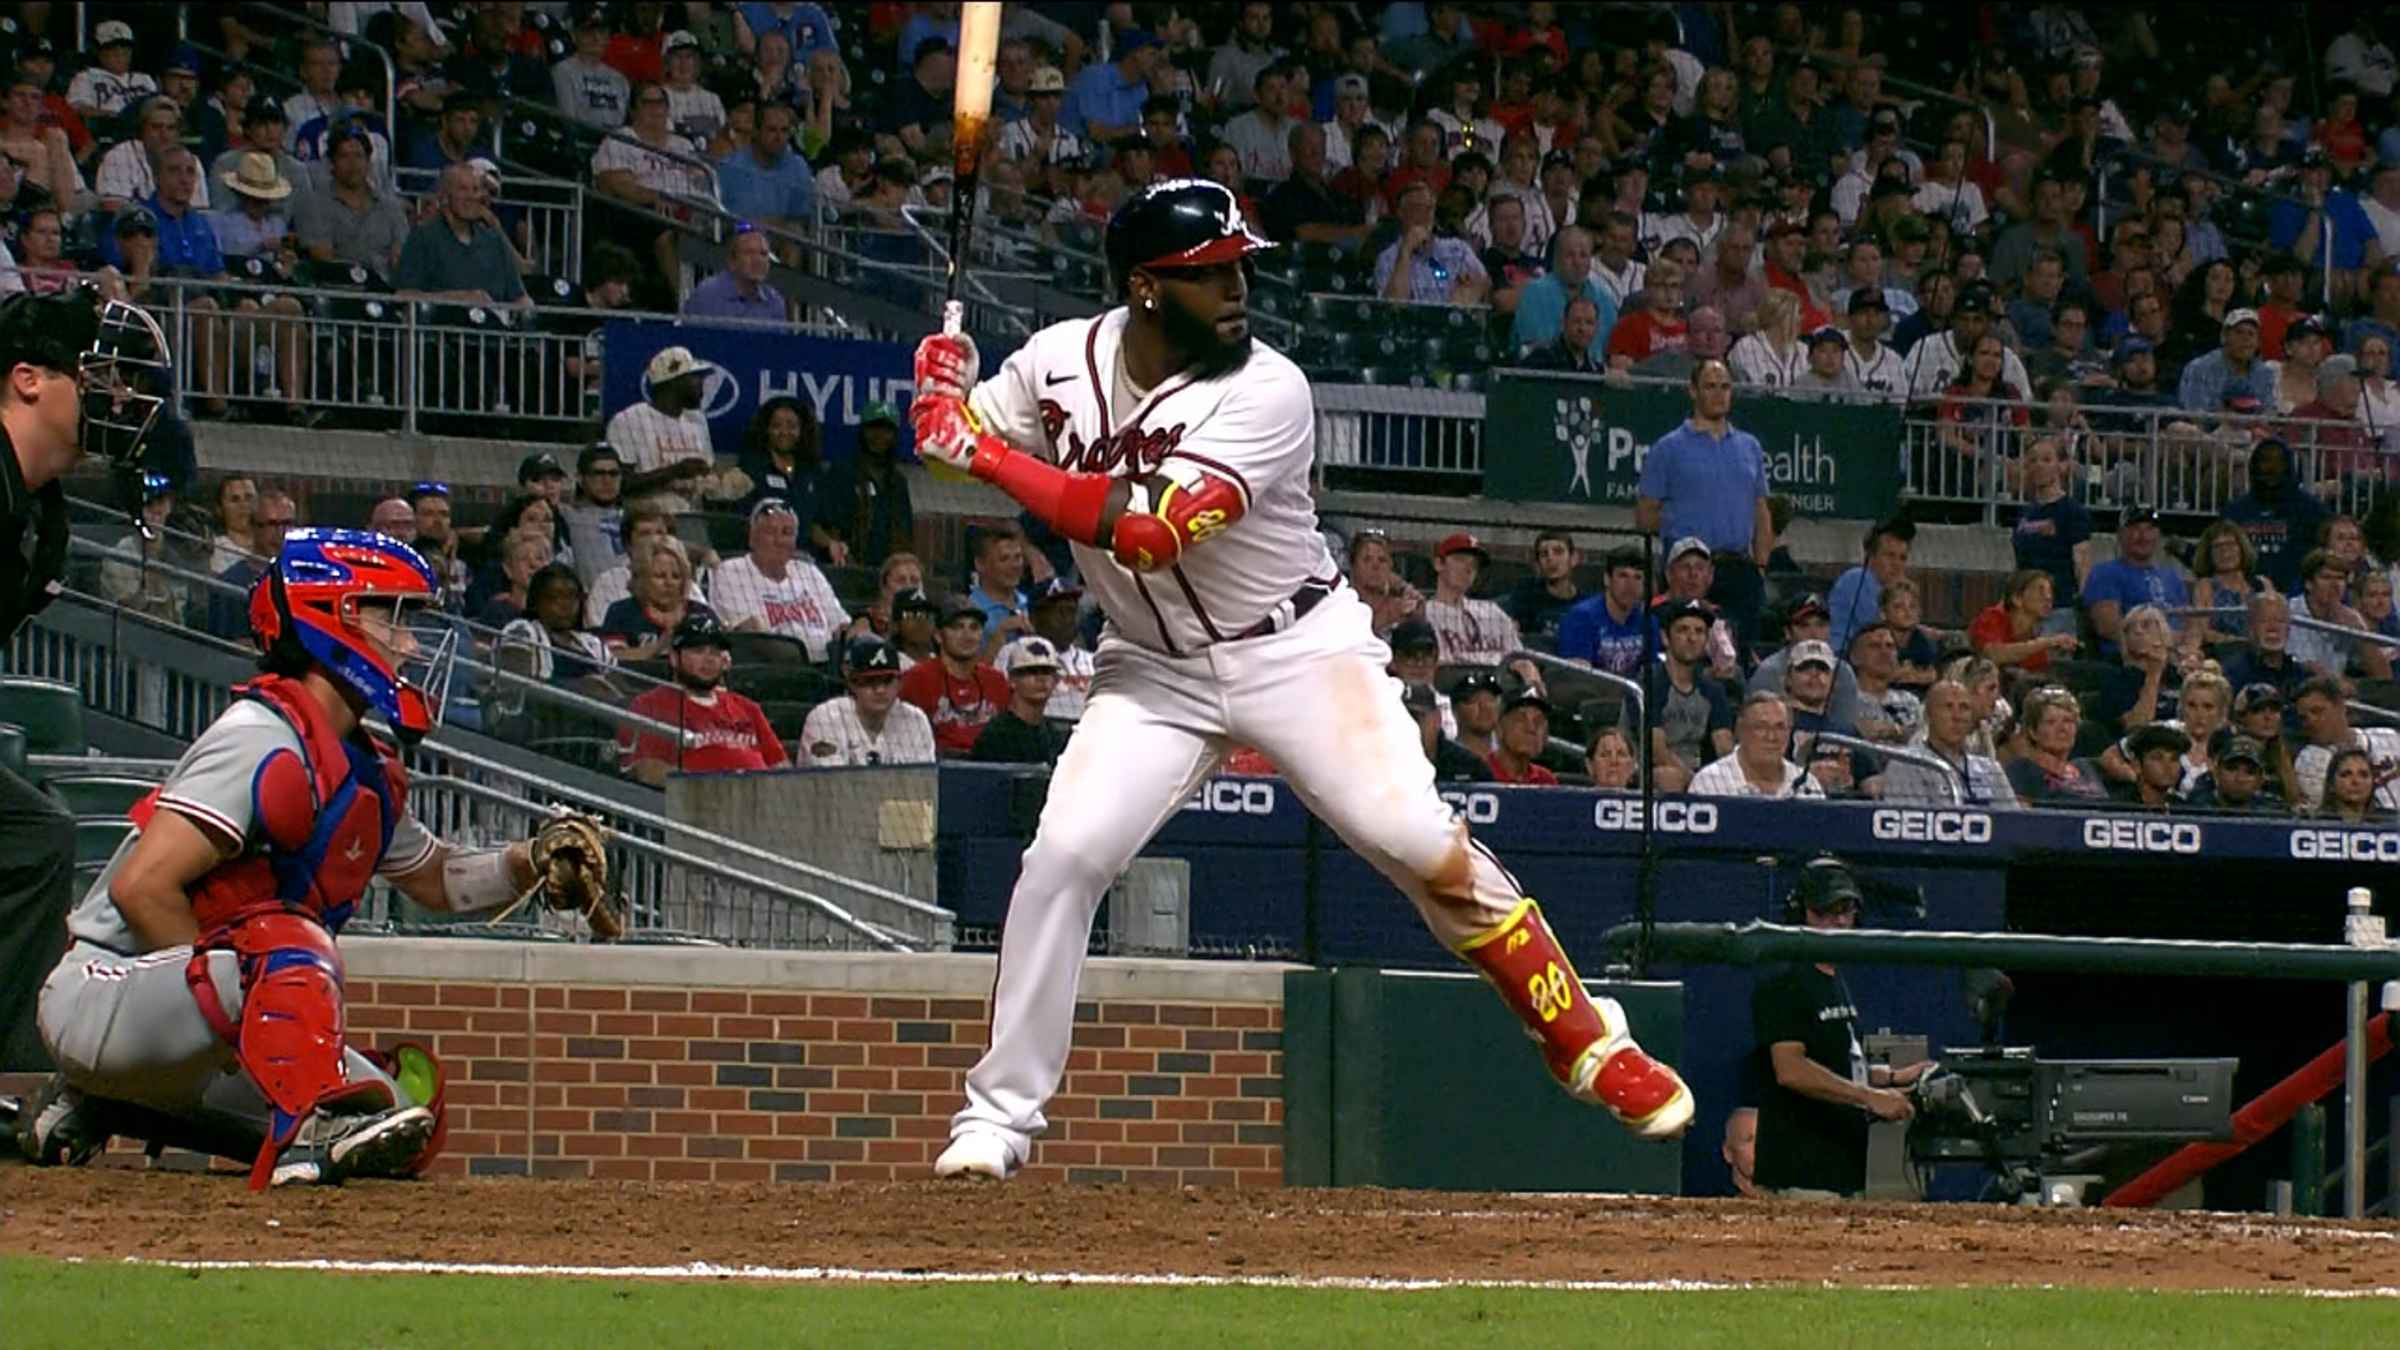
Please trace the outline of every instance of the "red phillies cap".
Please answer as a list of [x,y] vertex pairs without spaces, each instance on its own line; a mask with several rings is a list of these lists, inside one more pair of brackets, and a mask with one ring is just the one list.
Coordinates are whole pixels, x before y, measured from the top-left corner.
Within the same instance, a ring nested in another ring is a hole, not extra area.
[[1456,553],[1465,552],[1473,553],[1484,562],[1489,563],[1489,553],[1471,533],[1460,531],[1445,537],[1436,548],[1437,559],[1443,559]]

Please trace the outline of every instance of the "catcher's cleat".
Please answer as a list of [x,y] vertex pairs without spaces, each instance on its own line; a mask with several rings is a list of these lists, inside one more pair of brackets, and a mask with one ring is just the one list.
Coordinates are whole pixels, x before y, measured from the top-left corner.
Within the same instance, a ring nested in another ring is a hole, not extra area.
[[432,1137],[436,1123],[431,1111],[413,1106],[357,1115],[311,1114],[274,1165],[268,1184],[275,1186],[299,1184],[335,1185],[356,1177],[402,1177]]
[[1018,1165],[1006,1140],[991,1131],[976,1130],[961,1134],[954,1139],[937,1160],[934,1170],[936,1178],[949,1179],[1004,1181]]
[[1648,1056],[1623,1029],[1628,1024],[1621,1006],[1609,998],[1592,999],[1612,1035],[1590,1049],[1578,1067],[1572,1094],[1604,1106],[1637,1137],[1649,1140],[1665,1140],[1679,1137],[1690,1125],[1695,1110],[1691,1092],[1674,1069]]
[[21,1107],[16,1120],[17,1141],[23,1158],[37,1166],[80,1166],[104,1150],[113,1133],[97,1119],[97,1111],[87,1108],[85,1094],[67,1084],[63,1076],[55,1073]]

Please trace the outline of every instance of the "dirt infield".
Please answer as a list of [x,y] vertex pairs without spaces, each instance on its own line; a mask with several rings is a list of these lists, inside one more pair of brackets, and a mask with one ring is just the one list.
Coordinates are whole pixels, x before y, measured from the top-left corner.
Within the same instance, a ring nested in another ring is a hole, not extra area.
[[252,1196],[235,1177],[107,1168],[50,1172],[0,1165],[0,1253],[93,1259],[433,1261],[552,1265],[845,1267],[870,1270],[1559,1281],[1825,1282],[1858,1285],[2044,1285],[2184,1289],[2400,1289],[2400,1226],[2278,1222],[2241,1216],[2039,1212],[1981,1207],[1779,1207],[1740,1201],[1466,1195],[1428,1192],[1168,1190],[1065,1186],[631,1184],[515,1181],[376,1183]]

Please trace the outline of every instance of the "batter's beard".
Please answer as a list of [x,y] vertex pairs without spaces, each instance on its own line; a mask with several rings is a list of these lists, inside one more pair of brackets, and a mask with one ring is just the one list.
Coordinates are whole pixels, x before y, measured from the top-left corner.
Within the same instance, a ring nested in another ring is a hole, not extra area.
[[698,693],[712,693],[722,685],[723,679],[722,675],[704,679],[679,670],[676,677],[678,684],[687,691]]
[[1228,341],[1219,336],[1213,322],[1203,320],[1169,299],[1159,310],[1165,338],[1170,348],[1184,356],[1187,362],[1186,371],[1198,379],[1210,379],[1236,372],[1245,364],[1251,353],[1251,338],[1247,331],[1237,340]]

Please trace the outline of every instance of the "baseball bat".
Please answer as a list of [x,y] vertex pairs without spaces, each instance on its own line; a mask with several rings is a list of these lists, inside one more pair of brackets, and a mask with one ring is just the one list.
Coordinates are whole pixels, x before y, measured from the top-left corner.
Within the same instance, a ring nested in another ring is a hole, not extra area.
[[[952,337],[963,332],[964,305],[960,293],[976,200],[980,153],[989,121],[1002,7],[998,0],[970,0],[960,6],[960,37],[954,88],[953,123],[954,182],[947,237],[948,250],[941,332]],[[929,464],[929,470],[942,479],[965,479],[965,473],[941,464]]]

